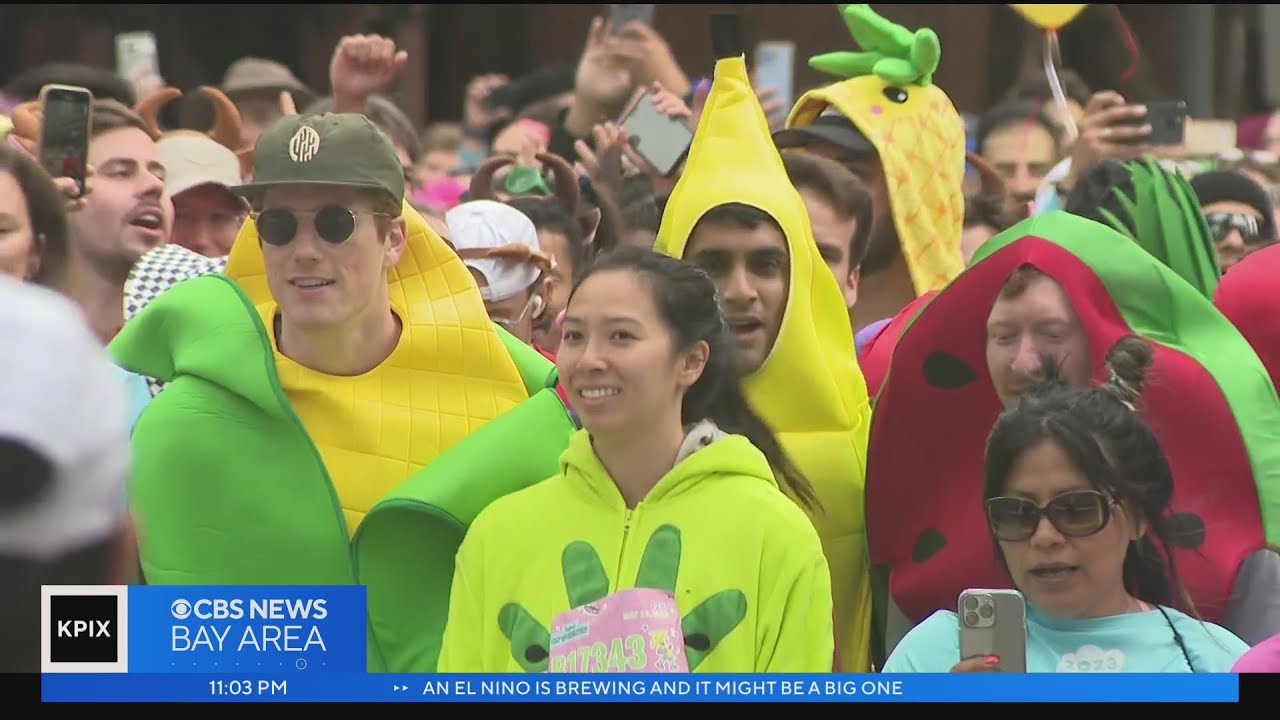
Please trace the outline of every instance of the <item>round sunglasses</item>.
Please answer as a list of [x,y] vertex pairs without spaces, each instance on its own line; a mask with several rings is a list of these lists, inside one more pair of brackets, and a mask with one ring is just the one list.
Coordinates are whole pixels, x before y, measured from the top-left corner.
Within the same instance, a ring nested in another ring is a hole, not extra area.
[[1013,497],[997,497],[989,499],[985,503],[988,523],[991,533],[997,540],[1005,542],[1019,542],[1029,540],[1035,533],[1042,517],[1047,517],[1052,525],[1065,537],[1080,538],[1099,533],[1108,523],[1116,501],[1101,493],[1091,490],[1068,492],[1058,496],[1042,507],[1027,498]]
[[314,211],[298,211],[282,208],[273,208],[254,213],[253,217],[259,238],[268,245],[281,246],[289,244],[296,237],[300,224],[300,217],[310,216],[316,233],[324,242],[335,245],[345,242],[354,234],[358,214],[389,217],[386,213],[358,210],[336,205],[329,205]]

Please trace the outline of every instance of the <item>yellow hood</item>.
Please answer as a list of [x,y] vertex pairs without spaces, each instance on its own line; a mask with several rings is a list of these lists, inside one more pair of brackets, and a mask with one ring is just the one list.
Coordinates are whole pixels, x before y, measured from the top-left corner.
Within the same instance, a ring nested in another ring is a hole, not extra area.
[[[390,303],[410,327],[426,330],[415,334],[412,353],[418,368],[435,368],[437,372],[491,380],[504,408],[528,398],[528,394],[518,366],[489,318],[473,276],[456,254],[411,206],[405,203],[402,210],[406,225],[406,247],[400,261],[388,274]],[[229,254],[225,273],[238,282],[256,307],[266,303],[275,304],[266,279],[264,260],[253,219],[246,219]]]
[[749,401],[771,426],[780,431],[827,431],[860,426],[868,399],[857,363],[847,309],[834,278],[817,249],[802,198],[789,181],[781,158],[772,143],[767,121],[748,80],[744,59],[732,58],[717,62],[714,83],[688,155],[686,166],[667,203],[655,247],[656,251],[682,258],[692,230],[704,214],[722,204],[741,203],[764,211],[777,221],[785,233],[790,253],[790,292],[777,341],[760,370],[744,380]]
[[[960,245],[964,217],[963,178],[965,163],[965,131],[963,122],[948,96],[928,80],[907,84],[894,84],[876,74],[865,74],[813,90],[800,97],[786,122],[787,127],[805,127],[825,112],[838,111],[858,128],[879,153],[901,250],[908,264],[917,296],[942,288],[964,268]],[[874,16],[872,12],[858,13],[859,6],[851,6],[859,17],[845,17],[851,27]]]
[[823,510],[813,514],[831,569],[838,624],[842,627],[841,651],[847,672],[865,671],[870,599],[867,572],[862,503],[870,409],[865,382],[857,363],[850,323],[841,292],[816,246],[803,200],[792,185],[770,135],[767,120],[751,87],[743,57],[722,59],[716,64],[714,81],[683,172],[666,205],[656,244],[657,251],[682,258],[692,230],[705,213],[722,204],[742,203],[768,213],[783,228],[790,254],[789,296],[777,340],[761,368],[742,381],[749,404],[775,432],[792,460],[813,485]]

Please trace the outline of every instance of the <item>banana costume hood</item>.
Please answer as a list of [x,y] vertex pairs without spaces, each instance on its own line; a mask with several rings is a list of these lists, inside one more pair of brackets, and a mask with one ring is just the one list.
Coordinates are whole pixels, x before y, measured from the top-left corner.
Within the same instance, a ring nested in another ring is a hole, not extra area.
[[[873,420],[866,491],[869,542],[873,564],[889,567],[891,598],[909,621],[919,622],[937,609],[953,609],[958,593],[969,587],[1009,587],[1009,580],[994,555],[982,505],[983,446],[1001,408],[985,362],[986,314],[1009,277],[1021,266],[1030,265],[1057,281],[1070,299],[1088,340],[1097,379],[1104,380],[1103,358],[1119,339],[1134,334],[1146,340],[1156,352],[1141,407],[1169,460],[1175,481],[1171,509],[1177,567],[1202,618],[1230,626],[1229,606],[1257,597],[1245,560],[1280,540],[1280,402],[1261,363],[1243,338],[1199,291],[1123,235],[1095,222],[1061,211],[1029,219],[992,238],[977,251],[969,268],[918,312],[898,342]],[[1274,554],[1269,554],[1271,578],[1278,577]]]
[[656,244],[657,251],[682,258],[696,224],[709,210],[728,203],[746,204],[770,215],[784,231],[790,257],[789,293],[778,337],[761,368],[741,382],[750,405],[779,438],[787,454],[814,487],[821,507],[812,513],[831,569],[840,653],[846,672],[863,672],[869,667],[870,589],[865,546],[862,502],[865,452],[870,413],[866,388],[856,361],[853,339],[844,300],[814,241],[803,199],[791,184],[770,135],[767,121],[749,82],[743,57],[721,58],[715,68],[714,81],[689,152],[686,166],[666,205]]
[[917,296],[940,288],[961,272],[964,266],[960,243],[964,216],[963,179],[965,164],[965,128],[950,98],[931,81],[941,58],[937,34],[926,28],[914,33],[879,16],[867,5],[838,5],[843,21],[863,52],[829,53],[810,59],[811,68],[847,79],[806,93],[796,103],[785,125],[789,128],[805,127],[827,112],[837,112],[850,120],[875,148],[881,162],[895,227]]
[[[195,262],[191,255],[162,249],[131,278],[127,303],[136,313],[109,347],[120,366],[165,384],[136,423],[130,501],[139,524],[141,562],[150,584],[363,584],[368,586],[370,671],[433,672],[445,618],[454,555],[471,520],[490,501],[553,474],[573,426],[554,391],[554,369],[539,354],[494,327],[466,266],[408,205],[406,250],[388,276],[391,305],[404,324],[400,343],[387,361],[366,375],[352,378],[325,376],[294,364],[276,351],[272,325],[278,309],[266,283],[264,260],[252,220],[245,222],[222,274],[188,275],[217,269],[219,261]],[[503,450],[467,443],[479,427],[494,428]],[[464,448],[470,463],[436,462],[442,452]]]

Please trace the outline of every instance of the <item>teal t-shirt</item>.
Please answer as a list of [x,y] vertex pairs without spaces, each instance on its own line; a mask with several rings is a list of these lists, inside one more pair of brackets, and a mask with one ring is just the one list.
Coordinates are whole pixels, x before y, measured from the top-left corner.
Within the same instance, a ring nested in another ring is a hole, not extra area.
[[129,403],[127,420],[130,431],[139,417],[151,400],[152,396],[146,380],[143,376],[125,370],[114,365],[121,382],[124,386]]
[[[1081,620],[1052,618],[1028,605],[1027,616],[1027,671],[1033,673],[1079,672],[1142,673],[1226,673],[1249,648],[1245,642],[1220,626],[1197,620],[1174,609],[1165,608],[1169,620],[1158,610]],[[959,660],[959,620],[954,612],[938,611],[910,631],[897,646],[883,668],[883,673],[947,673]],[[1174,627],[1186,648],[1185,656],[1175,640]]]

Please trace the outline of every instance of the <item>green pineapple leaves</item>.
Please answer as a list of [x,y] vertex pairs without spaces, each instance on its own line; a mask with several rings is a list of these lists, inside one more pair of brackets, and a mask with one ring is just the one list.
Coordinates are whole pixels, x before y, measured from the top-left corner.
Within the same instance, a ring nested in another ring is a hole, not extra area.
[[876,75],[889,84],[929,86],[940,61],[940,45],[937,36],[932,30],[925,28],[913,32],[880,16],[867,4],[844,4],[837,6],[852,37],[863,51],[827,53],[810,58],[809,65],[820,72],[844,78]]

